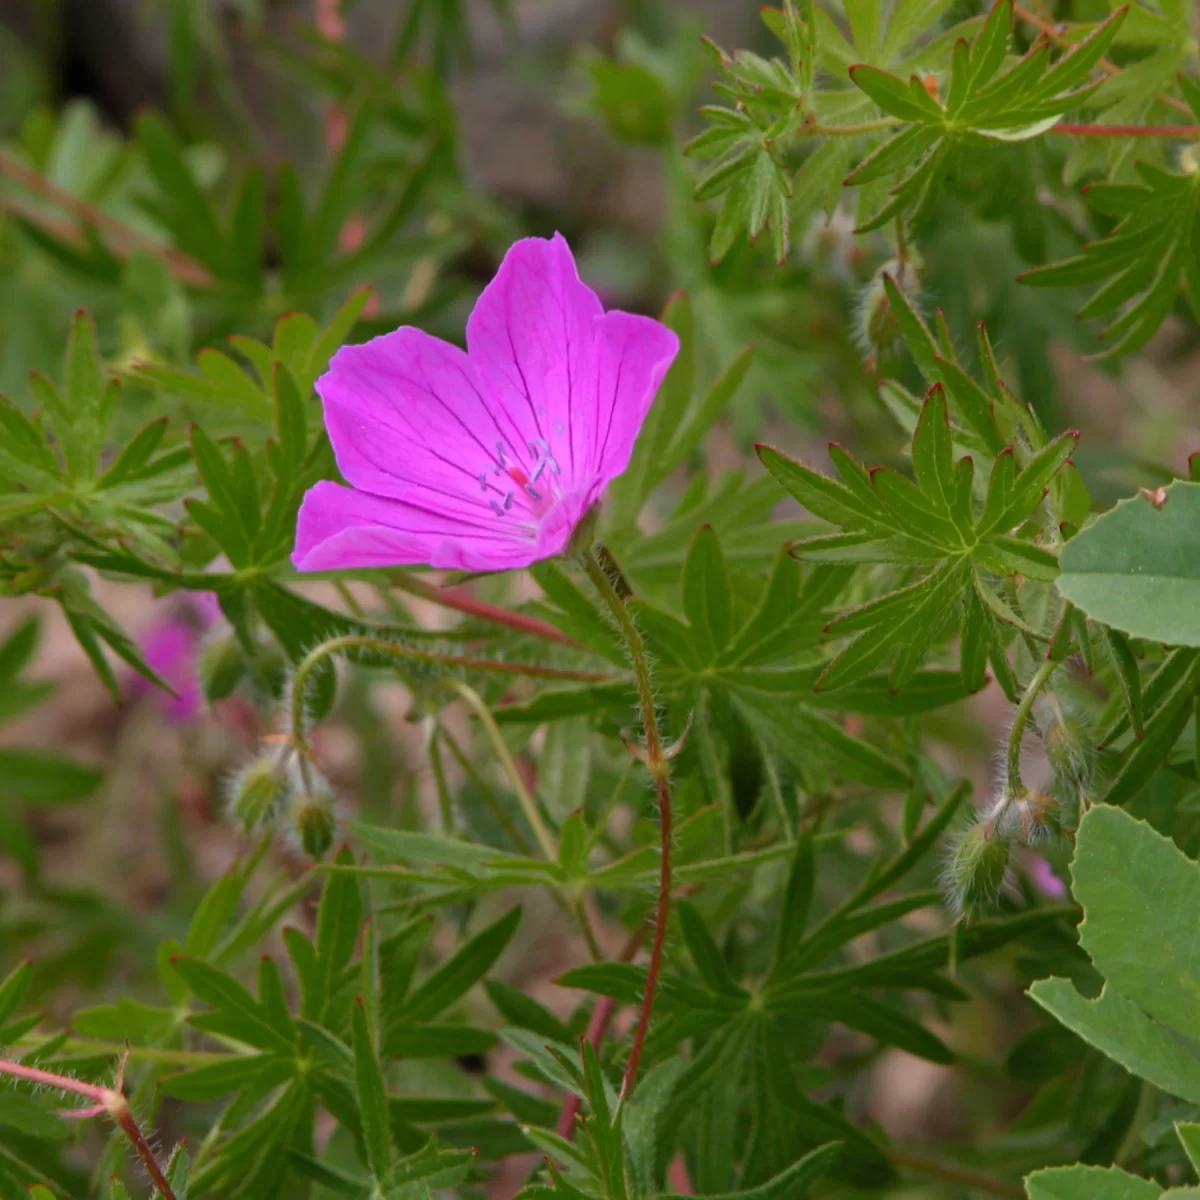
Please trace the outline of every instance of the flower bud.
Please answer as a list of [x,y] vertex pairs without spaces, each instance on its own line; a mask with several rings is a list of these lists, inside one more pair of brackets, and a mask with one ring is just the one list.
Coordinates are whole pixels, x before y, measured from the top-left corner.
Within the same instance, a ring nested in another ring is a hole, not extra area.
[[1072,795],[1085,787],[1091,778],[1095,762],[1095,738],[1078,704],[1055,691],[1045,693],[1037,709],[1037,721],[1042,734],[1044,752],[1058,784]]
[[1021,795],[1006,797],[998,807],[993,827],[1004,837],[1028,845],[1043,841],[1061,832],[1059,805],[1055,797],[1042,792],[1029,791]]
[[1011,855],[1011,843],[987,822],[978,822],[963,832],[958,843],[953,849],[943,879],[949,903],[958,916],[971,916],[988,910],[994,905],[1006,881]]
[[318,860],[325,856],[333,842],[336,828],[336,819],[331,804],[322,803],[322,797],[312,797],[298,794],[293,800],[289,813],[290,824],[302,851],[308,857]]
[[209,706],[229,696],[241,680],[245,672],[245,658],[242,648],[234,635],[227,633],[211,638],[202,645],[197,660],[197,670],[205,698]]
[[854,235],[855,221],[851,214],[839,206],[828,217],[819,212],[812,217],[802,240],[802,253],[805,260],[819,272],[830,278],[848,282],[852,281],[856,268],[862,260],[862,252],[856,244]]
[[910,259],[903,261],[892,259],[882,265],[864,289],[860,298],[857,319],[858,340],[865,350],[872,353],[890,348],[900,335],[900,328],[885,286],[885,276],[889,276],[906,296],[915,297],[919,292],[916,264]]
[[274,822],[291,790],[291,786],[286,766],[280,762],[277,751],[259,755],[243,768],[233,780],[230,790],[230,809],[234,820],[247,833],[266,827]]

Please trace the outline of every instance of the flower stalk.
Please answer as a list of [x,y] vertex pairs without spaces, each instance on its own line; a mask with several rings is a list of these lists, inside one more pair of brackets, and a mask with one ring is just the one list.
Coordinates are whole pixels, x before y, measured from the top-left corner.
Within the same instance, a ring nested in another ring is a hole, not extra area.
[[123,1091],[124,1069],[127,1055],[123,1055],[118,1070],[115,1087],[111,1088],[87,1083],[70,1077],[5,1059],[0,1059],[0,1074],[53,1089],[78,1095],[93,1102],[90,1107],[80,1110],[69,1110],[58,1115],[72,1119],[83,1119],[106,1113],[124,1132],[144,1166],[158,1192],[166,1200],[178,1200],[165,1177],[149,1144],[132,1113]]
[[329,657],[356,649],[402,660],[525,677],[580,682],[612,682],[616,677],[610,674],[571,670],[533,664],[522,664],[482,658],[442,653],[405,645],[367,634],[347,634],[327,640],[310,651],[297,667],[292,689],[290,727],[294,748],[301,752],[308,750],[304,732],[304,708],[307,686],[314,671]]
[[1036,671],[1024,692],[1015,712],[1007,749],[1007,793],[1019,799],[1028,793],[1021,777],[1021,757],[1023,737],[1030,720],[1035,701],[1059,664],[1052,660],[1046,660]]
[[652,1013],[660,976],[669,914],[672,885],[671,847],[672,839],[672,813],[669,780],[669,755],[665,752],[658,722],[648,654],[639,630],[594,550],[588,549],[582,555],[583,567],[624,640],[636,680],[645,745],[640,753],[654,784],[658,801],[660,825],[660,876],[650,957],[641,1008],[621,1086],[619,1103],[625,1103],[634,1087]]

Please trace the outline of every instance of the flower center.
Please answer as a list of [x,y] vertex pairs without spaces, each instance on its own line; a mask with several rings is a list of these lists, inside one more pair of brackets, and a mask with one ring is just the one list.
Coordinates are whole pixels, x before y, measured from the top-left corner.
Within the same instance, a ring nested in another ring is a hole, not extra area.
[[[557,498],[557,478],[562,471],[547,442],[540,438],[527,444],[533,466],[528,472],[519,464],[510,461],[504,442],[497,442],[496,455],[491,474],[515,486],[505,486],[499,499],[489,495],[488,503],[497,516],[505,516],[511,512],[538,520],[548,512]],[[483,493],[494,490],[487,471],[482,471],[478,477]]]

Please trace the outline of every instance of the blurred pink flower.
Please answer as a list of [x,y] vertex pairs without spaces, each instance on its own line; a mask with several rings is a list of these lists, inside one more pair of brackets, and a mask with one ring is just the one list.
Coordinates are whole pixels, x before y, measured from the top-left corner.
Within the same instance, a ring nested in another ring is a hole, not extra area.
[[190,592],[184,594],[182,601],[172,612],[153,621],[139,635],[138,644],[145,661],[177,693],[174,697],[156,687],[140,675],[133,675],[129,691],[136,697],[151,691],[168,720],[183,724],[194,720],[203,709],[203,696],[197,669],[198,651],[204,632],[221,614],[216,594],[209,592]]
[[1049,862],[1039,854],[1028,854],[1026,862],[1027,870],[1036,887],[1047,897],[1053,899],[1060,899],[1065,897],[1067,893],[1067,887],[1054,871]]

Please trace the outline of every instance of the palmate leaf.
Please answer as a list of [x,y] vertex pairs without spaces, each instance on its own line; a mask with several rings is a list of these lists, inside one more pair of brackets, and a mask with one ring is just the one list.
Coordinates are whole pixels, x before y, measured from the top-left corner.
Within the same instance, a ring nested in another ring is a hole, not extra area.
[[1118,10],[1051,66],[1049,39],[1041,37],[1018,63],[1003,71],[1013,19],[1012,0],[998,0],[970,47],[962,38],[955,43],[944,93],[936,95],[916,73],[908,81],[864,62],[849,67],[850,77],[877,108],[906,126],[872,152],[844,179],[847,186],[856,186],[902,172],[887,201],[876,213],[860,223],[859,230],[866,233],[903,214],[916,226],[930,213],[952,155],[960,146],[987,141],[1015,141],[1037,137],[1055,125],[1062,115],[1089,97],[1100,83],[1088,80],[1120,28],[1126,10]]
[[1104,354],[1114,356],[1137,350],[1151,337],[1174,306],[1181,284],[1194,314],[1200,319],[1200,173],[1173,173],[1140,161],[1134,164],[1140,183],[1098,184],[1086,190],[1087,199],[1096,209],[1119,220],[1108,236],[1083,246],[1079,255],[1056,264],[1032,269],[1019,277],[1021,282],[1040,287],[1098,287],[1077,314],[1080,318],[1113,317],[1098,336],[1112,342]]
[[722,198],[709,250],[713,262],[721,260],[743,232],[753,240],[769,228],[774,256],[781,263],[788,255],[792,184],[784,153],[785,141],[802,128],[805,119],[804,100],[812,80],[813,24],[801,20],[789,0],[780,24],[790,60],[768,59],[742,49],[729,54],[705,38],[719,77],[713,88],[737,107],[707,106],[700,111],[712,124],[685,147],[684,154],[714,161],[698,178],[694,194],[698,200]]
[[[985,954],[1071,918],[1071,909],[1061,907],[1016,914],[906,944],[865,961],[847,959],[846,945],[940,899],[935,891],[895,892],[944,835],[967,793],[959,787],[895,857],[874,863],[857,891],[837,908],[811,923],[808,914],[816,894],[811,834],[798,840],[783,900],[784,915],[771,964],[749,976],[696,908],[680,908],[680,928],[694,972],[679,958],[662,979],[647,1051],[651,1080],[664,1071],[667,1097],[658,1124],[664,1138],[678,1128],[703,1163],[703,1148],[693,1139],[707,1137],[703,1123],[692,1124],[711,1096],[728,1102],[721,1119],[755,1131],[728,1153],[721,1174],[705,1174],[705,1192],[751,1187],[782,1170],[805,1148],[831,1138],[846,1142],[846,1154],[829,1170],[838,1181],[877,1187],[892,1174],[882,1150],[869,1135],[851,1125],[834,1106],[807,1099],[797,1069],[798,1060],[815,1052],[827,1023],[841,1023],[882,1042],[938,1062],[952,1061],[950,1049],[920,1023],[917,1003],[896,1004],[896,990],[962,1000],[966,996],[945,973],[953,953],[959,960]],[[558,978],[561,985],[610,996],[622,1004],[637,1004],[645,981],[645,967],[608,963],[574,968]],[[694,1051],[681,1070],[670,1056],[681,1041],[692,1041]],[[517,1048],[538,1047],[539,1039],[529,1038]]]
[[898,691],[907,685],[952,615],[960,613],[966,642],[987,648],[982,655],[963,655],[964,685],[981,685],[980,658],[999,659],[1000,623],[1018,620],[995,592],[991,579],[1012,574],[1047,581],[1057,576],[1058,559],[1027,536],[1013,536],[1029,523],[1035,532],[1044,522],[1042,498],[1076,444],[1077,434],[1067,433],[1042,447],[1019,472],[1011,446],[996,456],[981,507],[976,501],[972,459],[954,459],[953,438],[944,386],[937,384],[927,392],[912,442],[914,482],[884,467],[868,472],[840,447],[831,443],[830,455],[841,481],[830,479],[766,446],[758,446],[760,459],[779,483],[807,508],[844,531],[796,542],[791,554],[818,562],[885,563],[917,575],[916,579],[836,617],[823,627],[830,637],[853,637],[815,681],[816,690],[837,688],[861,679],[891,660],[890,687]]

